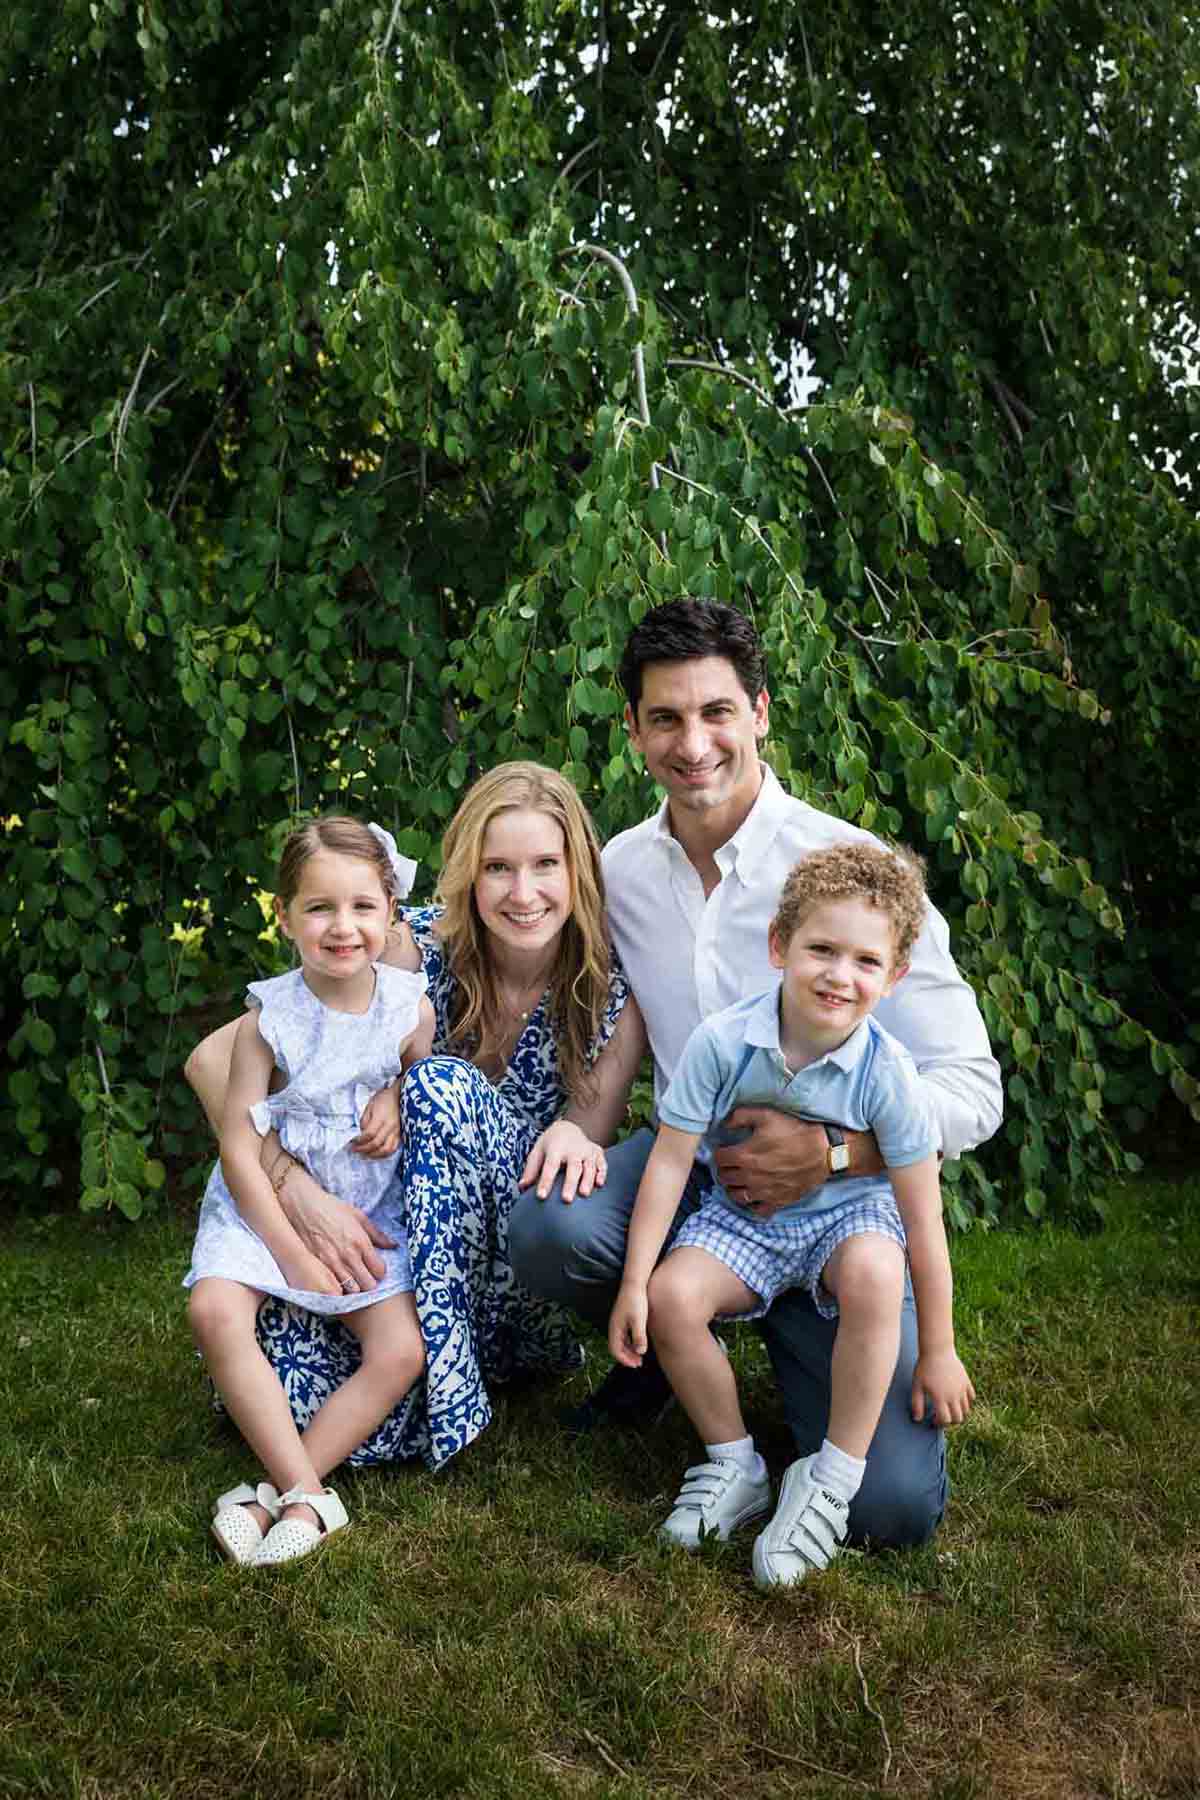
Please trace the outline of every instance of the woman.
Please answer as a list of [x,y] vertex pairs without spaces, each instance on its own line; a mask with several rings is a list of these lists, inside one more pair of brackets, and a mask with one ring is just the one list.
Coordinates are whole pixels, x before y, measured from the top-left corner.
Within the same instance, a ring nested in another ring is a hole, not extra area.
[[[420,1455],[434,1468],[471,1442],[492,1417],[486,1382],[522,1369],[575,1367],[580,1355],[561,1313],[516,1286],[507,1257],[507,1217],[521,1181],[545,1191],[559,1168],[567,1169],[566,1192],[588,1193],[605,1175],[603,1148],[615,1135],[645,1043],[641,1018],[608,946],[597,835],[573,787],[555,771],[523,762],[502,765],[475,782],[446,831],[437,906],[403,909],[383,960],[425,973],[435,1016],[434,1056],[414,1066],[404,1082],[402,1191],[419,1318],[426,1346],[427,1378],[349,1460],[354,1466]],[[259,1341],[279,1373],[301,1429],[357,1364],[357,1347],[336,1324],[270,1300],[259,1313]],[[268,1138],[262,1155],[291,1223],[348,1292],[371,1286],[380,1266],[367,1244],[375,1235],[361,1214],[326,1194]],[[185,1071],[214,1125],[220,1123],[233,1022],[197,1048]],[[367,1110],[358,1147],[367,1155],[387,1154],[397,1143],[394,1103],[384,1094]]]

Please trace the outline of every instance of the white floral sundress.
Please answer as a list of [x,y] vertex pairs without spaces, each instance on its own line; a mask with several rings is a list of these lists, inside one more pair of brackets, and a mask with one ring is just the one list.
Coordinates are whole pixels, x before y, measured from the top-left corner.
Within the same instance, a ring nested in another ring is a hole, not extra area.
[[300,970],[248,985],[247,998],[258,1007],[258,1026],[287,1085],[251,1109],[252,1121],[262,1136],[274,1127],[283,1145],[327,1191],[367,1212],[396,1243],[396,1249],[383,1252],[388,1271],[372,1292],[333,1295],[292,1288],[266,1245],[242,1218],[218,1162],[207,1184],[185,1287],[210,1276],[228,1279],[315,1313],[343,1314],[413,1289],[399,1190],[394,1182],[399,1156],[372,1160],[346,1148],[360,1130],[363,1112],[373,1094],[397,1079],[402,1047],[417,1025],[426,976],[377,964],[374,994],[365,1014],[346,1013],[326,1007],[308,987]]

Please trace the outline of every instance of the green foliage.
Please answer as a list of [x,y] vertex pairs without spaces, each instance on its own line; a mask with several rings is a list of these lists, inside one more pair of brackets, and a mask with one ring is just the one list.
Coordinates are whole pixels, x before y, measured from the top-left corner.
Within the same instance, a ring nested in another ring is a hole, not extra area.
[[[1197,396],[1187,299],[1200,290],[1197,243],[1196,36],[1186,8],[1000,5],[971,20],[938,7],[649,7],[630,17],[544,3],[414,10],[87,6],[16,8],[0,45],[13,151],[0,174],[4,242],[0,550],[8,654],[0,678],[9,881],[0,896],[5,1011],[12,1021],[4,1147],[21,1188],[56,1178],[68,1143],[82,1139],[84,1203],[133,1213],[151,1199],[179,1111],[179,1015],[268,962],[259,904],[274,830],[296,811],[339,804],[397,826],[403,848],[435,866],[439,834],[473,772],[515,754],[567,768],[607,832],[643,815],[648,796],[626,745],[614,672],[629,621],[680,592],[750,607],[772,650],[774,762],[797,794],[920,847],[1007,1072],[1008,1120],[996,1145],[955,1172],[954,1215],[993,1214],[1001,1176],[1031,1214],[1079,1205],[1172,1088],[1195,1115],[1193,928],[1200,818],[1189,751],[1197,697]],[[622,257],[637,284],[637,308],[589,243]],[[808,408],[792,396],[802,353],[823,385]]]

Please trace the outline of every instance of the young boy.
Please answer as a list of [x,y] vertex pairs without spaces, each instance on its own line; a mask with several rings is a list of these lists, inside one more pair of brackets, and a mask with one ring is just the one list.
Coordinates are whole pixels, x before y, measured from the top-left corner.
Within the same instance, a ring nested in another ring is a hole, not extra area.
[[[709,1327],[713,1318],[758,1317],[785,1287],[806,1286],[821,1313],[838,1321],[827,1437],[818,1452],[794,1462],[785,1473],[776,1514],[754,1543],[753,1567],[759,1586],[789,1585],[826,1566],[839,1550],[897,1359],[907,1254],[917,1312],[920,1349],[911,1398],[915,1419],[932,1403],[938,1425],[962,1422],[975,1393],[954,1347],[951,1274],[941,1209],[936,1129],[909,1054],[870,1015],[904,973],[926,906],[921,864],[909,852],[845,842],[802,858],[789,875],[769,934],[770,962],[781,971],[781,987],[717,1013],[694,1030],[660,1105],[658,1135],[637,1193],[621,1287],[608,1324],[610,1349],[619,1362],[637,1368],[647,1349],[647,1329],[666,1375],[705,1445],[707,1461],[689,1470],[661,1536],[692,1549],[707,1535],[722,1537],[770,1508],[770,1479],[742,1418],[733,1370]],[[710,1167],[721,1120],[738,1104],[766,1104],[847,1129],[873,1131],[888,1173],[837,1180],[837,1130],[831,1131],[831,1179],[800,1202],[758,1219],[714,1182],[701,1208],[685,1221],[661,1266],[655,1267],[696,1158]]]

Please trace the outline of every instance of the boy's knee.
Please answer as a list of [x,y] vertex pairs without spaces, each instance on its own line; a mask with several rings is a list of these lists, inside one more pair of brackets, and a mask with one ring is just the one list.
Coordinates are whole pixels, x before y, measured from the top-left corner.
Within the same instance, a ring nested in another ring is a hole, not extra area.
[[898,1314],[904,1291],[904,1256],[898,1244],[881,1235],[865,1235],[849,1239],[840,1246],[831,1259],[823,1278],[826,1286],[836,1295],[839,1312],[843,1315],[856,1312],[874,1315],[884,1309],[892,1309]]
[[693,1325],[704,1307],[694,1282],[675,1257],[668,1255],[652,1274],[647,1288],[650,1330],[664,1333],[677,1329],[681,1325]]

